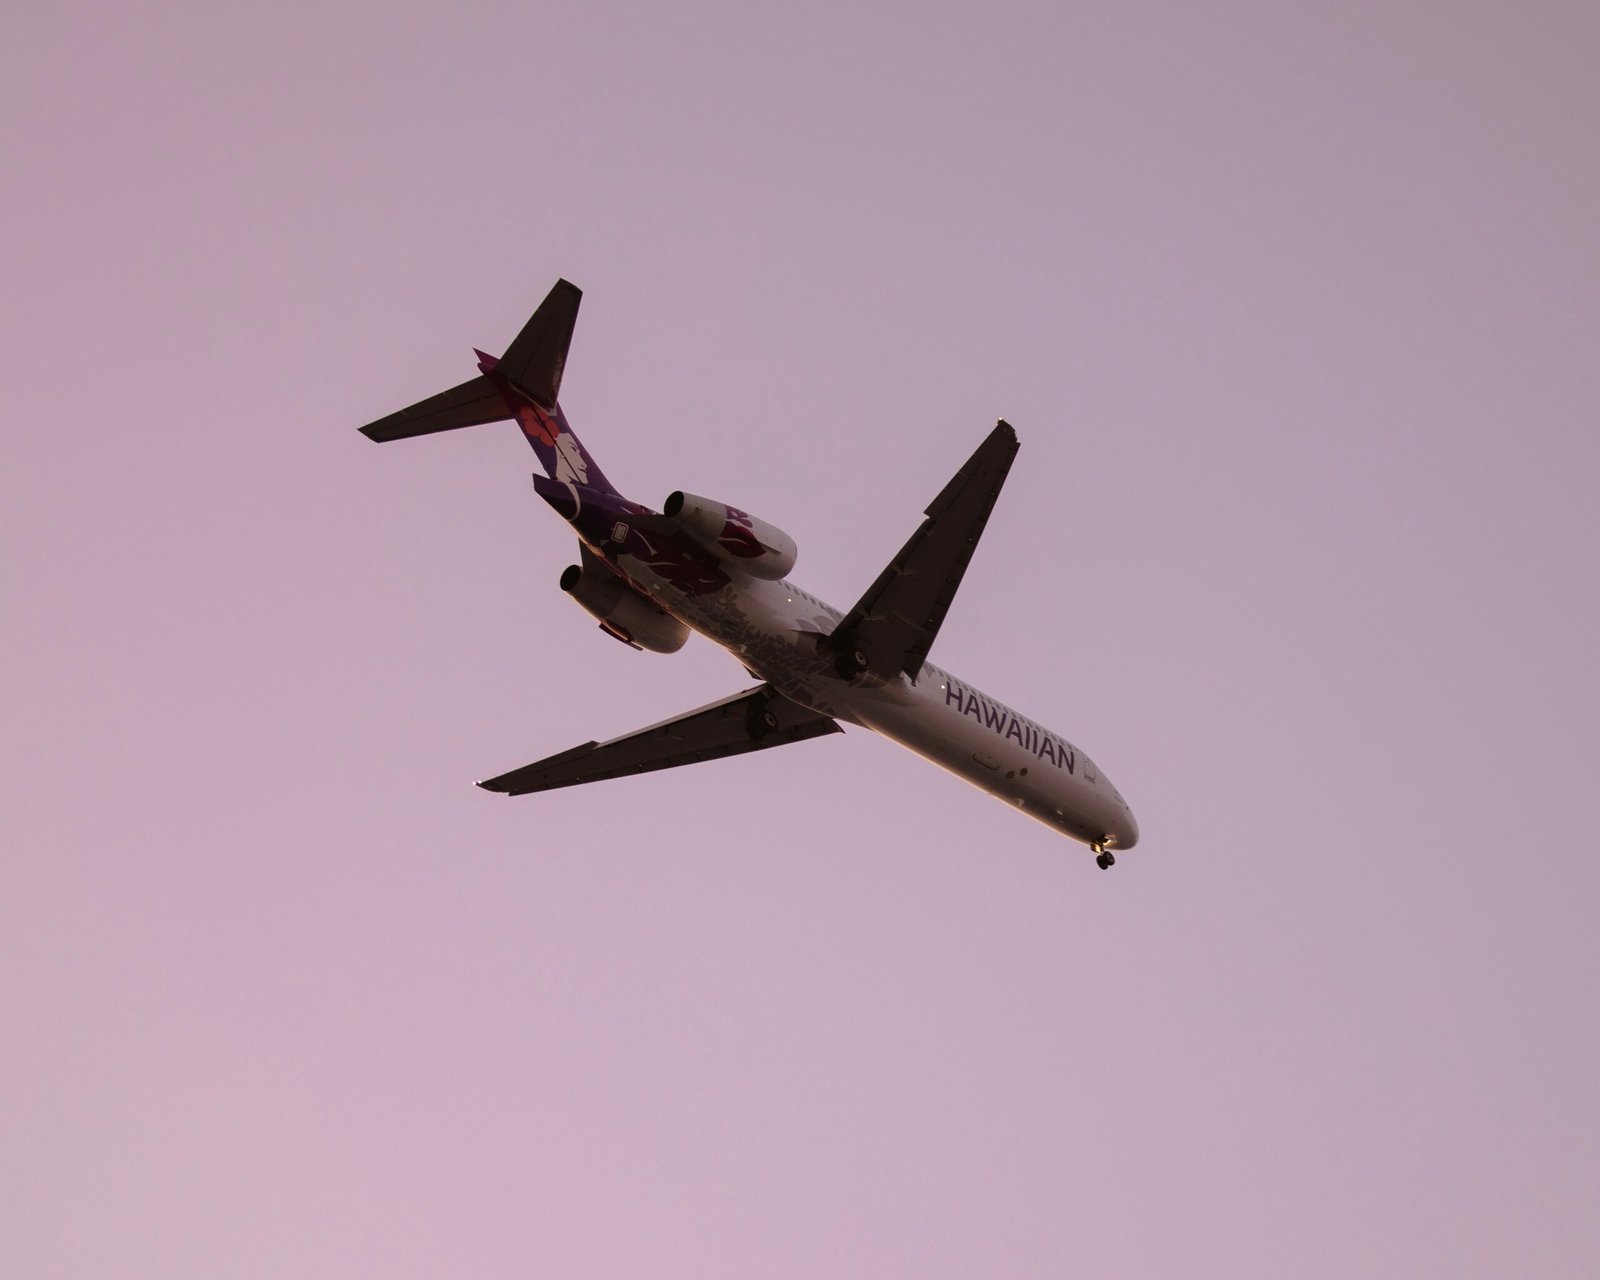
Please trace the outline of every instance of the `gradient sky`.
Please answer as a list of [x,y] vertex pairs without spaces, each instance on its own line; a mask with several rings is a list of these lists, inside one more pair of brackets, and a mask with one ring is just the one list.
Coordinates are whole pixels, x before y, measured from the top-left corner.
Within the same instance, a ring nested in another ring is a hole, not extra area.
[[[1591,4],[449,5],[10,5],[0,20],[4,464],[0,474],[0,1274],[23,1277],[617,1276],[1590,1277],[1600,1272],[1596,822],[1600,340],[1600,10]],[[375,447],[355,427],[474,374],[473,345],[500,351],[558,275],[587,291],[563,393],[571,420],[619,487],[646,503],[682,486],[747,507],[797,536],[803,585],[847,608],[998,415],[1016,423],[1023,450],[932,658],[1084,746],[1130,798],[1144,839],[1108,876],[1078,847],[865,732],[666,774],[510,801],[475,791],[474,779],[731,694],[747,677],[704,640],[667,659],[614,645],[555,586],[575,547],[526,481],[535,460],[509,425]]]

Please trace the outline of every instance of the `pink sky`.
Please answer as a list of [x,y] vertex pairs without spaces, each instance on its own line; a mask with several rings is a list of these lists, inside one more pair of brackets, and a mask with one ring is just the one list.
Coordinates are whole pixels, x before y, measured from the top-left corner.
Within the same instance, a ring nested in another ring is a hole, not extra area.
[[[1590,1277],[1600,1272],[1595,800],[1600,343],[1600,11],[1591,5],[1257,4],[931,7],[567,6],[17,6],[0,19],[4,466],[0,470],[0,1275],[33,1277],[601,1276]],[[682,486],[747,508],[797,537],[800,583],[842,607],[854,601],[998,415],[1016,423],[1023,450],[932,658],[1087,748],[1133,803],[1143,841],[1106,876],[1086,852],[869,734],[515,802],[474,791],[473,779],[733,693],[747,678],[703,640],[667,659],[611,643],[555,587],[575,547],[527,484],[534,460],[510,425],[375,447],[355,427],[474,374],[473,346],[501,350],[558,275],[586,289],[563,403],[614,483],[643,502]]]

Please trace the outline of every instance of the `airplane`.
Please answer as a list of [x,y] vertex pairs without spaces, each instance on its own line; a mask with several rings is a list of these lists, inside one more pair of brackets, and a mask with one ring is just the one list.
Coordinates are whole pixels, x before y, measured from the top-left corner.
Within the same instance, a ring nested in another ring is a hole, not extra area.
[[505,420],[516,422],[546,473],[533,475],[534,489],[578,534],[578,562],[562,572],[558,584],[615,639],[639,650],[673,654],[693,631],[727,649],[759,684],[664,722],[603,742],[592,741],[477,783],[491,792],[518,795],[636,774],[785,745],[840,732],[842,723],[878,732],[1056,831],[1088,845],[1102,871],[1139,839],[1130,807],[1100,768],[1074,744],[927,660],[1020,444],[1013,427],[1001,419],[926,509],[924,521],[851,609],[842,613],[790,582],[797,546],[787,533],[739,508],[685,491],[671,492],[659,512],[625,498],[610,482],[565,418],[558,397],[582,291],[560,279],[500,358],[478,351],[478,376],[360,428],[369,439],[386,442]]

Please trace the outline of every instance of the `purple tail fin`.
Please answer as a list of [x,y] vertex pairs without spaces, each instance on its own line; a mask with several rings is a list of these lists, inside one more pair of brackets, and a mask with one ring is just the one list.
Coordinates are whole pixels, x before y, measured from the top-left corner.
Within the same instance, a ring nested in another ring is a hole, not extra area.
[[617,492],[576,434],[572,430],[558,402],[546,408],[499,372],[500,362],[479,351],[479,366],[490,381],[500,387],[503,398],[546,472],[553,479],[613,494]]
[[547,472],[554,479],[610,493],[617,493],[570,427],[558,402],[558,394],[582,293],[567,280],[559,280],[500,359],[477,351],[481,376],[361,428],[372,440],[386,441],[506,419],[515,419]]

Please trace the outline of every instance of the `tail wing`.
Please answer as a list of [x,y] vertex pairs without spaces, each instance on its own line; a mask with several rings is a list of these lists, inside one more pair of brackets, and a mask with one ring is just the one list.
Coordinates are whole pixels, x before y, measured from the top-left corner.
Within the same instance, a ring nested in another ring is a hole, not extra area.
[[526,396],[548,411],[555,408],[563,372],[582,297],[582,290],[562,278],[552,289],[499,361],[492,367]]
[[513,416],[500,391],[486,376],[482,375],[359,428],[370,440],[385,442],[504,420]]
[[515,420],[551,478],[611,493],[617,493],[569,425],[557,398],[582,296],[580,288],[563,279],[555,285],[500,359],[478,351],[480,376],[359,428],[370,440],[385,442],[509,419]]

